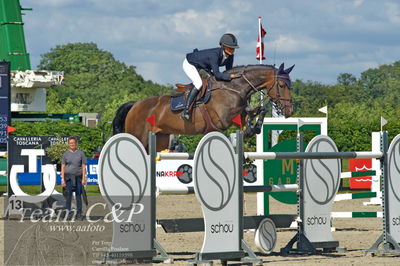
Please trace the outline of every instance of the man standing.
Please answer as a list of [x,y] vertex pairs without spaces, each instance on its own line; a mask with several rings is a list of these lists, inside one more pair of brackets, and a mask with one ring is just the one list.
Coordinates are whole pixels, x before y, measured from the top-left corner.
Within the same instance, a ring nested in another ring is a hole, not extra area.
[[76,218],[81,220],[83,218],[82,213],[82,200],[81,196],[82,192],[82,188],[86,183],[86,168],[87,160],[85,155],[82,151],[77,149],[77,137],[69,137],[68,139],[69,151],[65,152],[62,157],[61,174],[62,182],[62,186],[67,188],[67,198],[66,207],[68,211],[71,211],[72,192],[75,191],[77,208]]

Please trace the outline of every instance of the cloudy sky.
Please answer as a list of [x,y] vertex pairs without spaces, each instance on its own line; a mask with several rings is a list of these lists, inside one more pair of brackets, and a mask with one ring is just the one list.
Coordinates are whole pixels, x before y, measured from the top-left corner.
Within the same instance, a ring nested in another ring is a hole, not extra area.
[[117,60],[137,67],[137,71],[145,78],[165,85],[188,81],[181,67],[185,54],[196,48],[200,49],[217,47],[221,35],[226,32],[234,33],[238,37],[240,48],[236,51],[235,65],[257,64],[255,57],[255,49],[258,31],[258,16],[262,17],[263,26],[268,32],[265,39],[266,59],[264,63],[277,65],[284,61],[287,66],[297,64],[292,73],[292,79],[312,80],[326,84],[334,84],[339,73],[353,73],[357,78],[362,71],[399,60],[400,52],[400,1],[396,0],[300,0],[255,0],[251,1],[239,0],[198,0],[194,1],[180,0],[20,0],[22,7],[33,8],[33,12],[27,11],[24,17],[26,42],[33,69],[37,66],[40,60],[40,55],[48,52],[57,45],[79,42],[94,42],[101,49],[111,52]]

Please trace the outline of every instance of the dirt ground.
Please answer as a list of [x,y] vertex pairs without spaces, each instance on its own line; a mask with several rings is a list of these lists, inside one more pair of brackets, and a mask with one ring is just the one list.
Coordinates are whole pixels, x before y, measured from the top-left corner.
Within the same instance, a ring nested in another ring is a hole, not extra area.
[[[348,252],[342,253],[334,253],[323,255],[292,255],[285,257],[280,256],[278,252],[296,233],[295,229],[278,229],[278,240],[273,253],[268,255],[259,252],[256,247],[253,240],[254,236],[254,232],[245,232],[245,240],[250,247],[255,251],[257,256],[263,260],[264,264],[287,265],[313,265],[317,264],[330,265],[400,265],[400,257],[384,256],[377,256],[373,257],[364,255],[364,251],[370,247],[380,235],[382,231],[381,218],[354,218],[352,219],[334,219],[333,226],[337,229],[333,233],[335,240],[339,241],[341,247],[346,248]],[[192,259],[202,246],[203,237],[203,233],[178,233],[168,234],[164,232],[162,228],[157,228],[157,239],[168,253],[174,258],[174,265],[186,265],[188,259]],[[157,219],[180,218],[189,218],[202,217],[201,209],[194,195],[163,195],[157,198]],[[363,206],[362,202],[367,201],[366,199],[357,199],[359,200],[342,201],[334,204],[334,211],[381,211],[381,207],[372,206]],[[283,204],[272,200],[271,209],[271,213],[276,214],[292,214],[296,213],[296,206]],[[245,194],[245,215],[256,215],[256,198],[255,194]],[[0,225],[0,257],[4,258],[4,245],[7,245],[7,241],[4,241],[4,221],[0,220]],[[4,198],[0,198],[0,204],[3,205]],[[214,261],[216,265],[220,261]],[[238,263],[232,262],[232,264],[238,265]],[[162,262],[156,265],[163,265]],[[5,259],[1,259],[2,264]]]
[[[280,248],[284,247],[288,242],[296,233],[296,229],[278,229],[277,238],[277,243],[273,253],[268,255],[262,253],[258,251],[254,243],[254,232],[245,232],[245,240],[250,247],[255,251],[257,256],[263,259],[264,264],[285,265],[312,265],[316,264],[331,265],[400,265],[400,257],[384,256],[377,256],[373,257],[364,255],[365,250],[371,247],[380,235],[382,231],[382,224],[380,218],[367,218],[349,219],[341,218],[339,219],[334,219],[333,224],[336,230],[333,234],[335,240],[339,241],[340,247],[346,248],[348,252],[342,253],[335,253],[324,255],[292,255],[285,257],[279,255]],[[186,265],[186,260],[191,258],[201,249],[203,238],[203,233],[178,233],[168,234],[164,233],[162,229],[157,229],[157,238],[162,245],[174,259],[174,264],[179,265]],[[185,218],[202,216],[201,209],[194,195],[177,195],[173,196],[160,196],[157,200],[157,218],[175,218],[180,217]],[[369,199],[359,199],[357,200],[343,201],[334,203],[333,211],[381,211],[381,206],[363,206],[363,202]],[[271,213],[276,214],[296,214],[296,205],[288,205],[272,200],[271,207]],[[245,194],[245,215],[256,215],[256,198],[255,194]]]

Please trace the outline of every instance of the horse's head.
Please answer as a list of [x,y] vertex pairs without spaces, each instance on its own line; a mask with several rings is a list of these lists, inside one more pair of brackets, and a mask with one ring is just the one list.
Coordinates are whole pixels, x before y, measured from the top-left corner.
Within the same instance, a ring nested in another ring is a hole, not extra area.
[[[274,66],[266,65],[258,65],[238,66],[228,71],[229,74],[237,74],[243,78],[228,84],[236,90],[245,92],[247,97],[260,90],[265,90],[269,98],[275,105],[278,112],[286,117],[290,117],[293,112],[292,100],[290,90],[291,86],[291,82],[289,74],[294,67],[294,65],[287,69],[284,68],[284,64],[282,63],[278,70]],[[247,83],[247,86],[243,85]]]
[[273,77],[269,76],[269,82],[266,83],[268,84],[266,87],[268,95],[277,108],[278,112],[282,113],[286,117],[290,117],[293,112],[293,108],[292,99],[290,91],[291,87],[291,80],[289,74],[294,67],[294,65],[288,68],[289,69],[284,69],[284,63],[282,63],[278,69],[274,69]]

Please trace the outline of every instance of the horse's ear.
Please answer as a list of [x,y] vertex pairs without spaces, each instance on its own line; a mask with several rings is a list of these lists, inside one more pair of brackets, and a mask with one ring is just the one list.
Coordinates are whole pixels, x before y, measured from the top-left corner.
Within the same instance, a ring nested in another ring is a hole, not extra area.
[[284,69],[284,63],[282,63],[279,68],[278,71],[278,73],[281,73]]
[[288,74],[291,72],[295,65],[292,66],[285,70],[284,71]]

